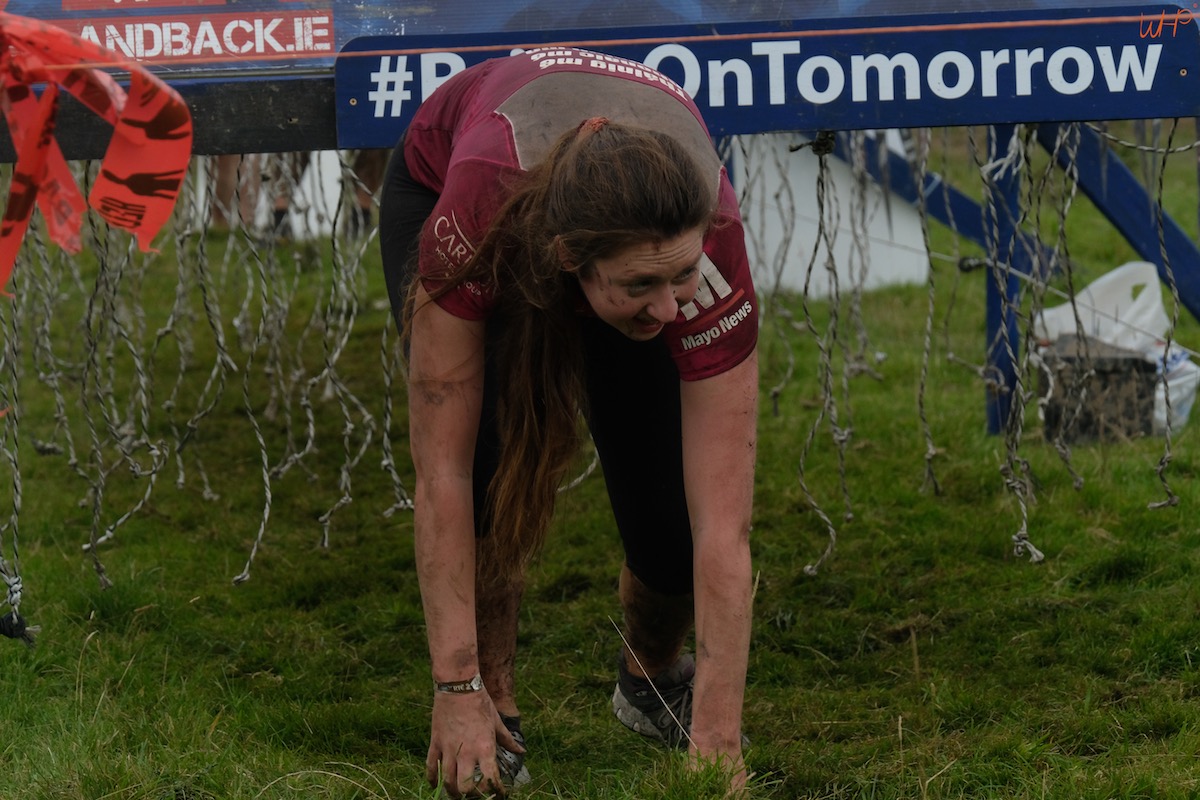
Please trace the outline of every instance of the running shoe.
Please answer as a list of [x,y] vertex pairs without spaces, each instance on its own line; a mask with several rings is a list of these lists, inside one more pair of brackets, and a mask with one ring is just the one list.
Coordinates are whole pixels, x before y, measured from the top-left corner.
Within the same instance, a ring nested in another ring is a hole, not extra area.
[[642,735],[662,742],[668,746],[682,749],[688,746],[691,721],[693,683],[695,664],[692,655],[683,655],[669,668],[652,679],[634,677],[628,671],[623,652],[619,659],[619,677],[612,701],[613,710],[616,716],[625,726]]
[[[498,744],[497,749],[497,762],[502,781],[506,788],[510,790],[528,783],[530,779],[530,774],[524,763],[525,759],[525,753],[515,753]],[[520,717],[512,717],[501,714],[501,720],[517,742],[524,748],[525,740],[521,731],[521,724]]]

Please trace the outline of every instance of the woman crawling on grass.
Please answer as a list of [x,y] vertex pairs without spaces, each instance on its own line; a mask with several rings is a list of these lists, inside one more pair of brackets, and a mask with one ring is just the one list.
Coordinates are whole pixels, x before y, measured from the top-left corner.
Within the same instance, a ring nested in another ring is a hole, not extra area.
[[[693,764],[715,763],[727,770],[734,789],[745,783],[741,723],[751,619],[750,525],[756,440],[757,310],[735,195],[693,102],[672,80],[644,66],[587,51],[556,48],[486,61],[448,80],[423,103],[390,162],[381,205],[381,248],[392,307],[408,346],[411,446],[416,472],[415,549],[435,686],[427,767],[429,780],[455,797],[499,793],[530,779],[515,689],[516,634],[526,566],[544,541],[558,491],[578,450],[581,412],[597,449],[625,554],[618,587],[625,627],[612,706],[618,719],[636,732],[688,750]],[[694,622],[695,657],[682,653]]]

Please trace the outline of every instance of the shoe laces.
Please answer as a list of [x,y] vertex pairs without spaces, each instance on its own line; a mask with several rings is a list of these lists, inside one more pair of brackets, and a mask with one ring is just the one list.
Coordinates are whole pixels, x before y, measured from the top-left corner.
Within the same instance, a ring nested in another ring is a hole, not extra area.
[[690,729],[695,666],[691,656],[682,656],[674,665],[653,679],[638,678],[629,674],[622,657],[622,668],[620,672],[621,689],[632,705],[644,714],[659,730],[668,744],[675,747],[687,746]]

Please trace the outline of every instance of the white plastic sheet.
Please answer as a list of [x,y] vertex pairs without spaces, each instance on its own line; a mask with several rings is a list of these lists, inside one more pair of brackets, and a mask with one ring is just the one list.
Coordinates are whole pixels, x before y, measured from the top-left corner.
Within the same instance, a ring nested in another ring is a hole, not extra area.
[[1052,342],[1062,335],[1079,333],[1139,353],[1155,364],[1159,377],[1156,388],[1153,424],[1155,433],[1163,433],[1167,424],[1167,396],[1170,398],[1170,425],[1175,430],[1186,423],[1200,386],[1200,368],[1192,359],[1188,350],[1173,342],[1169,352],[1164,341],[1171,324],[1162,301],[1162,290],[1155,265],[1138,261],[1125,264],[1107,273],[1077,293],[1074,308],[1070,302],[1044,310],[1034,321],[1034,331],[1039,338]]

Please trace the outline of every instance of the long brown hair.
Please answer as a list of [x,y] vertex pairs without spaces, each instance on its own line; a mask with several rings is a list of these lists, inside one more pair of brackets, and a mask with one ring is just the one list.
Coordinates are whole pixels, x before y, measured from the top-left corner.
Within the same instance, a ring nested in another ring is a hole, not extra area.
[[483,521],[478,574],[487,581],[495,581],[523,569],[541,547],[552,518],[556,496],[580,444],[579,415],[585,404],[584,371],[578,315],[582,299],[577,280],[593,268],[594,259],[609,257],[630,246],[673,238],[692,229],[710,224],[716,208],[717,175],[708,173],[682,145],[666,134],[592,118],[560,137],[542,162],[524,173],[499,211],[470,261],[449,281],[432,290],[434,299],[467,279],[493,286],[497,303],[492,316],[504,334],[486,339],[498,379],[497,425],[501,446],[498,467],[488,487],[486,508],[475,510]]

